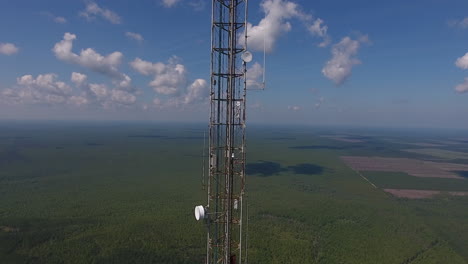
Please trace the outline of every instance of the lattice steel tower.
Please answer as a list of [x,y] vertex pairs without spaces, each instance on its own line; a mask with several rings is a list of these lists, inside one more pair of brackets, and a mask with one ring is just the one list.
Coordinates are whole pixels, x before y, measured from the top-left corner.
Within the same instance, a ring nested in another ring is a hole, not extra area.
[[194,209],[197,220],[204,219],[207,226],[207,241],[206,260],[207,264],[215,263],[234,264],[247,262],[245,227],[243,220],[246,213],[244,209],[245,201],[245,162],[246,158],[245,137],[246,103],[246,74],[247,70],[246,63],[251,61],[253,55],[246,51],[247,41],[246,23],[248,4],[248,0],[212,0],[211,64],[210,122],[209,127],[209,161],[207,186],[208,198],[207,206],[198,206]]

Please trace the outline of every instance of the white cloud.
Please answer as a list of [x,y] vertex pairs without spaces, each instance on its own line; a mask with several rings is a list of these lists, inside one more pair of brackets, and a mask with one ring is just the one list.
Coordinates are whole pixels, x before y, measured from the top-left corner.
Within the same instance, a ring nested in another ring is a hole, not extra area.
[[141,34],[136,33],[132,32],[126,32],[125,35],[129,38],[137,41],[140,42],[144,41],[144,39]]
[[328,26],[324,24],[324,22],[322,19],[318,18],[312,24],[307,27],[309,31],[312,35],[317,36],[323,39],[321,43],[319,43],[318,47],[325,47],[329,45],[331,41],[331,39],[328,34],[327,32],[328,30]]
[[14,45],[15,44],[9,43],[0,43],[0,54],[6,55],[10,55],[14,54],[18,52],[19,48]]
[[288,106],[288,110],[292,111],[296,111],[294,112],[302,110],[302,107],[298,106]]
[[82,86],[86,83],[87,79],[87,76],[84,74],[79,73],[75,72],[72,72],[71,79],[71,80],[74,84],[78,86]]
[[448,23],[450,26],[463,28],[464,29],[468,28],[468,17],[465,18],[460,20],[453,20],[448,22],[450,23]]
[[72,94],[72,88],[65,83],[57,80],[57,75],[52,73],[40,74],[35,78],[31,75],[25,75],[17,78],[17,86],[10,88],[4,89],[1,93],[2,100],[10,104],[47,104],[54,105],[67,103]]
[[58,75],[50,73],[48,74],[40,74],[35,78],[31,75],[25,75],[17,79],[17,83],[22,86],[31,87],[51,94],[62,95],[67,95],[71,93],[72,89],[70,86],[65,83],[60,81],[56,81]]
[[459,93],[464,93],[468,92],[468,77],[466,78],[465,78],[463,83],[458,85],[455,87],[455,91]]
[[128,105],[132,104],[136,102],[136,96],[132,94],[125,91],[114,89],[113,89],[111,93],[111,100],[116,103],[127,105]]
[[261,3],[261,7],[266,16],[260,21],[258,25],[253,25],[248,23],[247,27],[248,41],[248,48],[257,51],[261,51],[265,48],[266,52],[272,52],[275,46],[276,41],[283,35],[291,30],[292,26],[290,22],[291,19],[298,19],[304,23],[309,31],[312,35],[323,39],[319,46],[324,47],[330,43],[330,38],[327,33],[328,29],[323,20],[319,18],[313,20],[313,16],[305,13],[301,9],[299,5],[291,1],[283,0],[265,0]]
[[82,89],[85,93],[86,97],[87,100],[91,101],[102,100],[106,99],[110,89],[104,84],[89,83],[87,82],[88,78],[87,75],[81,73],[73,72],[71,76],[71,80],[77,87]]
[[138,72],[144,75],[158,74],[162,73],[165,69],[166,65],[164,63],[158,62],[153,64],[153,63],[146,61],[141,60],[140,58],[137,58],[129,64]]
[[468,53],[465,54],[465,55],[457,59],[455,63],[457,67],[458,67],[462,69],[468,69]]
[[206,0],[196,0],[189,2],[189,5],[196,11],[200,11],[204,10],[207,2]]
[[116,24],[120,24],[121,22],[121,17],[116,13],[108,9],[99,7],[95,2],[88,2],[86,5],[86,9],[78,14],[83,17],[84,17],[89,20],[95,19],[98,15],[99,16],[103,18],[111,23]]
[[110,88],[105,84],[88,83],[86,74],[74,72],[71,75],[71,82],[76,86],[76,90],[64,82],[58,80],[58,76],[55,73],[41,74],[36,77],[29,75],[25,75],[17,78],[17,85],[11,88],[3,89],[0,93],[0,101],[10,104],[35,104],[55,106],[60,105],[78,106],[80,107],[88,105],[95,106],[100,106],[106,109],[121,107],[127,108],[133,106],[137,101],[136,91],[129,91],[123,90],[118,86]]
[[[123,106],[127,107],[136,103],[137,99],[135,90],[122,90],[122,85],[118,85],[112,89],[105,84],[91,83],[87,83],[87,76],[84,74],[74,72],[73,71],[71,81],[78,87],[82,89],[85,93],[80,97],[85,99],[87,103],[92,103],[100,105],[108,109]],[[75,102],[84,101],[79,98],[75,98]]]
[[108,94],[109,88],[104,84],[98,84],[93,83],[89,84],[89,89],[96,98],[100,99],[105,98]]
[[67,21],[64,17],[58,16],[54,18],[54,20],[53,18],[54,22],[62,24],[66,23]]
[[130,64],[132,68],[141,74],[147,76],[152,76],[153,80],[148,85],[153,88],[157,95],[153,101],[153,105],[158,108],[181,107],[206,102],[209,94],[209,86],[205,79],[197,79],[190,83],[187,80],[187,71],[179,58],[174,56],[169,59],[167,63],[158,62],[154,63],[143,60],[139,58],[134,59]]
[[73,105],[78,106],[86,105],[90,102],[89,101],[86,97],[80,96],[71,96],[68,100],[69,103]]
[[50,12],[41,12],[41,16],[42,15],[46,17],[47,17],[56,23],[63,24],[67,23],[67,19],[64,17],[60,16],[56,16]]
[[257,62],[256,62],[249,68],[248,68],[246,76],[247,88],[250,89],[264,89],[263,84],[261,79],[263,76],[264,72],[262,66]]
[[367,36],[363,36],[355,40],[354,40],[349,37],[344,37],[339,43],[335,44],[332,48],[332,57],[326,64],[322,70],[323,75],[334,82],[338,85],[340,85],[351,75],[353,67],[362,63],[356,58],[355,58],[362,43],[368,43],[369,41]]
[[182,0],[162,0],[162,2],[163,6],[168,7],[172,7],[176,5],[177,3],[181,1]]
[[150,75],[154,76],[153,82],[152,80],[149,85],[159,94],[166,95],[174,95],[180,93],[181,89],[185,88],[186,82],[186,71],[185,66],[179,63],[180,58],[174,56],[169,59],[168,64],[160,63],[162,62],[153,63],[136,58],[135,60],[130,63],[131,67],[140,73],[144,75]]
[[311,19],[299,10],[299,6],[293,2],[281,0],[266,0],[261,3],[261,7],[266,16],[260,21],[258,25],[253,25],[248,23],[247,27],[248,41],[248,47],[252,50],[262,51],[265,47],[266,52],[271,52],[274,48],[276,42],[279,37],[285,33],[291,30],[292,27],[289,21],[285,20],[292,18],[299,18],[304,20]]
[[324,97],[320,97],[318,101],[314,104],[315,109],[319,109],[325,100],[325,99]]
[[81,88],[85,92],[82,96],[88,103],[92,103],[100,105],[106,109],[116,108],[121,106],[128,107],[135,104],[137,101],[137,95],[136,97],[138,91],[134,90],[122,90],[122,84],[114,83],[115,87],[111,88],[107,85],[102,83],[101,84],[95,83],[87,83],[87,75],[73,72],[72,75],[72,81],[76,86]]
[[156,106],[158,106],[158,107],[162,105],[162,103],[163,103],[161,99],[157,97],[156,96],[153,100],[153,104]]
[[79,55],[72,52],[73,45],[73,41],[77,38],[76,35],[69,33],[65,33],[63,38],[60,42],[56,43],[53,49],[52,49],[56,57],[61,60],[66,62],[79,65],[95,72],[100,73],[109,77],[114,81],[114,84],[124,89],[130,90],[134,88],[131,85],[131,78],[127,75],[119,72],[118,67],[121,63],[123,57],[122,53],[117,51],[104,56],[90,48],[82,50]]
[[194,102],[207,100],[209,95],[209,90],[207,82],[203,79],[196,79],[187,89],[186,93],[184,96],[184,104],[190,104]]

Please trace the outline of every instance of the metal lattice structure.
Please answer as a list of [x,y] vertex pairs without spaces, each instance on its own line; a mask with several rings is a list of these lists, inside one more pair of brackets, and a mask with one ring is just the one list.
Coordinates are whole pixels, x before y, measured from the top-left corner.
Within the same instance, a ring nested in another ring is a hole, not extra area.
[[206,264],[215,263],[234,264],[247,262],[246,243],[243,219],[246,213],[243,209],[245,202],[245,165],[246,155],[245,142],[246,100],[246,62],[242,61],[241,55],[246,51],[247,38],[246,25],[248,0],[212,0],[211,65],[211,81],[209,139],[209,162],[207,186],[208,198],[208,203],[206,207],[207,241]]

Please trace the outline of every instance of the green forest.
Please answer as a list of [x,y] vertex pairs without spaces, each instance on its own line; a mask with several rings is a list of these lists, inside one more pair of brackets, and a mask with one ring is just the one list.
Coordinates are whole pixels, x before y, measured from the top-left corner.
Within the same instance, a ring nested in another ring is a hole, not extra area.
[[[205,227],[193,217],[193,206],[206,203],[206,193],[201,187],[203,136],[207,126],[200,124],[80,123],[51,123],[38,124],[1,123],[0,128],[0,263],[203,263],[206,241]],[[468,197],[456,197],[442,194],[432,199],[412,199],[396,198],[381,189],[388,188],[455,190],[468,190],[466,180],[416,178],[400,173],[364,173],[378,188],[372,186],[340,159],[341,155],[404,157],[431,160],[437,159],[426,154],[405,151],[410,143],[446,139],[439,135],[402,134],[377,131],[358,131],[344,128],[340,130],[308,127],[254,127],[249,127],[247,166],[247,201],[249,209],[249,244],[248,257],[250,263],[393,263],[397,264],[468,263]],[[356,143],[339,141],[322,136],[338,133],[349,135],[364,141]],[[468,164],[466,160],[457,159],[452,162]],[[463,148],[456,144],[457,151]]]

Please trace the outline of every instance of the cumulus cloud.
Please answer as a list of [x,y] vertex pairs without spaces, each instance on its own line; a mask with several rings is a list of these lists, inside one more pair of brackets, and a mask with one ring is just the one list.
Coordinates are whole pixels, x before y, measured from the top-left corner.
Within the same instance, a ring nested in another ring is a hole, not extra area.
[[248,69],[246,75],[247,88],[250,89],[263,89],[264,87],[263,82],[262,84],[261,78],[263,77],[264,71],[262,66],[257,62],[256,62],[249,68]]
[[106,108],[110,108],[115,107],[120,105],[129,106],[135,104],[137,100],[136,91],[130,91],[122,90],[120,85],[112,88],[105,84],[91,83],[86,82],[88,78],[85,74],[73,72],[71,77],[71,81],[78,87],[82,89],[84,93],[82,97],[89,103],[98,104]]
[[185,104],[190,104],[194,102],[201,101],[203,101],[208,98],[209,95],[209,91],[207,82],[203,79],[196,79],[190,86],[189,85],[185,94],[184,93],[183,102]]
[[17,53],[19,50],[20,49],[13,44],[11,43],[0,43],[0,54],[7,55],[11,55]]
[[453,27],[459,27],[463,29],[467,29],[468,27],[468,17],[465,18],[460,20],[455,20],[449,21],[449,25]]
[[163,102],[162,101],[160,98],[156,97],[153,99],[153,105],[158,106],[156,107],[161,107]]
[[297,4],[289,1],[279,0],[266,0],[261,3],[261,7],[266,16],[260,21],[258,25],[247,24],[248,44],[249,49],[260,51],[264,49],[268,52],[271,52],[274,48],[277,39],[285,33],[290,31],[292,27],[288,19],[293,18],[308,19],[308,16],[301,12]]
[[146,75],[151,75],[155,77],[149,84],[158,94],[167,95],[172,95],[180,93],[181,89],[183,89],[186,84],[186,75],[187,73],[184,65],[181,64],[179,57],[174,56],[169,59],[167,64],[161,62],[153,63],[146,61],[137,58],[130,63],[131,67],[141,74]]
[[266,16],[260,21],[258,25],[247,24],[248,44],[249,49],[260,51],[264,49],[268,52],[272,52],[276,42],[281,36],[290,31],[291,31],[292,27],[290,20],[293,19],[297,19],[303,22],[312,35],[323,39],[323,41],[318,45],[322,47],[329,45],[330,39],[327,33],[328,29],[323,20],[319,18],[314,20],[312,15],[304,13],[301,9],[299,5],[291,1],[283,0],[265,0],[261,3],[261,7]]
[[132,104],[136,102],[136,96],[128,92],[120,90],[114,89],[113,88],[111,95],[111,100],[114,102],[126,105],[128,105]]
[[317,45],[320,47],[325,47],[329,45],[331,41],[331,39],[327,32],[328,32],[328,26],[324,24],[324,22],[322,19],[318,18],[310,25],[308,27],[309,32],[313,35],[322,38],[322,42]]
[[8,88],[2,91],[2,99],[8,103],[19,104],[48,104],[53,105],[69,103],[70,104],[81,103],[78,97],[73,97],[72,88],[67,84],[61,81],[59,81],[57,75],[52,73],[45,74],[40,74],[35,78],[31,75],[25,75],[17,78],[17,85],[12,88]]
[[457,67],[458,67],[462,69],[468,69],[468,53],[465,54],[465,55],[457,59],[455,63]]
[[132,32],[126,32],[125,35],[129,38],[137,41],[140,42],[144,41],[144,39],[141,34],[136,33]]
[[181,1],[182,0],[162,0],[162,2],[163,6],[168,7],[172,7],[176,5],[177,3]]
[[58,80],[58,76],[54,73],[40,74],[36,77],[29,75],[25,75],[17,78],[17,84],[10,88],[4,89],[0,91],[0,101],[8,104],[27,105],[31,104],[52,106],[97,107],[102,107],[105,109],[114,109],[120,107],[130,108],[134,106],[137,101],[137,94],[133,91],[122,90],[120,87],[116,86],[110,88],[106,84],[88,83],[88,78],[85,74],[73,72],[70,79],[75,88],[64,82]]
[[89,103],[88,99],[82,96],[71,96],[69,99],[70,104],[78,106],[87,105]]
[[42,15],[49,18],[50,19],[56,23],[63,24],[67,23],[67,19],[64,17],[60,16],[56,16],[50,12],[41,12]]
[[[461,69],[465,69],[464,70],[468,69],[468,53],[465,54],[465,55],[461,57],[456,60],[455,65]],[[458,93],[464,93],[468,92],[468,77],[466,78],[465,78],[464,82],[460,84],[455,87],[455,91]]]
[[86,8],[85,10],[80,12],[79,15],[86,18],[88,20],[92,20],[99,16],[113,24],[120,24],[121,22],[121,17],[116,13],[108,9],[99,7],[99,5],[94,2],[91,1],[86,4]]
[[299,111],[302,109],[300,106],[299,106],[288,106],[288,110],[292,111],[296,111],[294,112]]
[[117,51],[104,56],[90,48],[84,49],[78,54],[72,52],[73,42],[77,38],[76,35],[69,33],[65,33],[63,38],[60,42],[56,43],[53,49],[52,49],[56,57],[61,60],[66,62],[79,65],[95,72],[100,73],[109,77],[113,80],[116,85],[124,89],[134,89],[131,85],[131,78],[126,74],[119,72],[118,67],[121,63],[123,57],[122,53]]
[[206,0],[196,0],[189,2],[189,5],[196,11],[200,11],[204,10],[207,2]]
[[158,62],[153,64],[153,63],[146,61],[141,60],[143,59],[137,58],[135,60],[130,63],[131,67],[137,71],[138,72],[144,75],[159,74],[163,72],[166,66],[164,63]]
[[209,2],[206,0],[184,0],[186,1],[180,0],[160,0],[161,5],[167,8],[171,8],[176,6],[180,3],[184,2],[185,4],[186,5],[190,7],[195,11],[201,11],[205,9],[206,5]]
[[58,16],[54,18],[54,20],[53,18],[54,22],[62,24],[66,23],[67,21],[64,17]]
[[459,93],[464,93],[468,92],[468,77],[466,78],[465,78],[463,83],[458,85],[455,87],[455,91]]
[[191,105],[204,102],[208,99],[209,91],[208,83],[203,79],[197,79],[190,83],[187,80],[187,72],[185,67],[181,62],[180,58],[174,56],[169,59],[167,63],[158,62],[154,63],[137,58],[130,62],[131,67],[136,71],[145,76],[152,76],[153,80],[148,85],[153,88],[157,95],[153,101],[153,105],[159,108],[170,107],[177,107]]
[[324,97],[320,97],[318,101],[314,104],[314,108],[316,109],[319,109],[325,100],[325,99]]
[[40,74],[35,78],[31,75],[25,75],[17,79],[18,84],[23,86],[36,88],[45,92],[58,95],[66,95],[71,93],[71,87],[65,83],[60,81],[56,81],[58,75],[50,73],[48,74]]
[[87,80],[87,76],[84,74],[79,73],[75,72],[72,72],[71,79],[71,80],[75,85],[80,86],[81,86],[85,84]]
[[84,67],[100,73],[105,74],[114,78],[121,77],[121,73],[119,72],[117,68],[121,63],[123,55],[121,52],[114,52],[105,56],[102,55],[90,48],[85,49],[81,51],[79,55],[72,52],[73,45],[73,41],[77,38],[76,35],[69,33],[65,33],[63,39],[59,42],[54,45],[53,51],[56,57],[61,60],[71,63],[80,65]]
[[339,43],[335,44],[332,48],[332,57],[326,64],[322,70],[323,75],[334,82],[335,84],[339,85],[343,84],[346,79],[350,76],[352,72],[352,68],[356,65],[361,64],[360,60],[355,57],[362,43],[368,43],[369,41],[367,36],[363,36],[355,40],[354,40],[349,37],[344,37]]
[[108,94],[110,89],[104,84],[98,84],[92,83],[88,85],[89,89],[89,90],[94,97],[98,99],[102,99],[106,97]]

